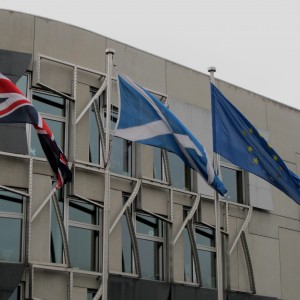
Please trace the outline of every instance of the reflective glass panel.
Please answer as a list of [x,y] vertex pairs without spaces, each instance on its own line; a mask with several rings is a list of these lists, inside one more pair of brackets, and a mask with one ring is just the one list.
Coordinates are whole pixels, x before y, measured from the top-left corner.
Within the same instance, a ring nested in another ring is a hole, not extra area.
[[213,229],[201,226],[196,226],[195,231],[195,235],[196,243],[199,245],[211,247],[214,247],[215,245],[215,240],[214,231]]
[[[56,212],[53,204],[52,202],[51,209],[51,227],[50,244],[51,262],[54,263],[63,263],[63,246],[61,234],[58,220]],[[62,190],[56,193],[59,200],[59,206],[62,213],[63,214]]]
[[190,190],[191,188],[191,172],[190,168],[186,167],[183,161],[176,154],[169,152],[168,151],[169,164],[170,168],[171,180],[172,186],[182,189]]
[[200,262],[201,276],[203,287],[210,288],[216,288],[216,265],[215,267],[216,261],[215,262],[216,258],[215,252],[211,252],[202,250],[198,250],[198,254]]
[[138,245],[141,264],[142,276],[149,279],[156,280],[163,280],[163,244],[159,242],[157,242],[146,240],[138,239]]
[[193,270],[192,268],[193,264],[191,248],[191,245],[189,237],[188,231],[186,228],[183,230],[184,246],[184,281],[191,282],[193,281]]
[[132,267],[132,251],[131,240],[128,225],[127,220],[125,215],[123,215],[121,220],[122,228],[122,272],[131,273],[133,272]]
[[163,175],[162,170],[163,172],[162,163],[162,151],[160,148],[154,147],[153,148],[153,178],[156,179],[161,180],[163,179]]
[[227,189],[227,193],[229,197],[229,200],[235,202],[242,202],[242,175],[241,171],[224,167],[221,167],[222,180]]
[[111,163],[110,167],[112,173],[117,173],[122,175],[131,176],[131,162],[132,143],[129,141],[116,137],[112,136],[112,144]]
[[23,196],[7,191],[3,190],[0,190],[0,210],[1,212],[5,212],[22,213],[23,209]]
[[[61,149],[64,149],[64,123],[62,122],[46,119],[45,119],[55,138],[56,142]],[[41,145],[37,134],[33,127],[31,133],[31,144],[30,153],[32,156],[41,157],[46,157]]]
[[73,267],[77,267],[84,270],[95,271],[99,271],[99,255],[98,257],[99,249],[99,232],[97,231],[86,229],[69,226],[69,240],[70,256],[71,262]]
[[28,76],[26,75],[22,75],[21,77],[16,84],[16,85],[21,91],[25,96],[27,96],[27,92],[28,80]]
[[96,295],[97,291],[93,290],[88,290],[87,293],[87,300],[93,300],[94,296]]
[[3,230],[0,230],[0,261],[15,262],[21,262],[21,236],[22,220],[18,219],[6,218],[2,217],[0,220],[0,228]]
[[10,296],[9,300],[17,300],[21,299],[20,296],[20,287],[18,286],[14,291],[12,295]]
[[59,96],[46,94],[37,92],[34,92],[32,98],[32,102],[35,107],[40,113],[44,113],[52,115],[64,117],[65,115],[65,100]]
[[77,200],[71,200],[69,204],[69,218],[70,220],[88,224],[99,225],[99,209],[97,206],[90,204]]
[[136,232],[142,234],[144,234],[150,236],[163,237],[163,225],[162,221],[152,216],[145,215],[141,214],[137,214],[136,217]]
[[100,164],[100,143],[99,132],[95,111],[93,105],[90,109],[89,129],[89,162],[97,164]]

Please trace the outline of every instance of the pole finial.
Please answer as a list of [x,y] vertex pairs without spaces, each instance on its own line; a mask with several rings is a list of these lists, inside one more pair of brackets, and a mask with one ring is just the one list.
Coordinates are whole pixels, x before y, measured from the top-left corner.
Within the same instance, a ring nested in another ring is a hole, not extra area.
[[208,68],[208,72],[210,73],[210,79],[211,83],[215,84],[213,83],[215,83],[214,74],[216,71],[216,67],[212,66]]
[[208,71],[209,73],[214,72],[216,72],[216,67],[212,66],[210,66],[209,68],[208,66]]
[[115,54],[115,50],[111,48],[107,48],[106,50],[106,54]]

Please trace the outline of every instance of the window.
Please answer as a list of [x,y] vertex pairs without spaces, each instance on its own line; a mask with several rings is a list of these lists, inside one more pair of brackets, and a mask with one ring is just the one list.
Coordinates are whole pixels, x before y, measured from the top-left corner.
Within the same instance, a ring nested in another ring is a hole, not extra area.
[[222,180],[226,188],[227,188],[228,200],[238,203],[242,203],[244,202],[243,189],[243,173],[240,168],[237,167],[231,164],[229,161],[222,157],[221,160],[221,170]]
[[[128,224],[127,219],[125,214],[124,213],[121,219],[122,231],[122,272],[129,273],[133,273],[133,263],[132,246],[130,233]],[[128,199],[128,196],[123,195],[123,205],[125,204]]]
[[153,216],[147,215],[148,214],[136,213],[136,230],[141,266],[142,274],[143,278],[146,278],[154,280],[164,280],[164,234],[164,226],[163,221]]
[[14,291],[11,295],[9,299],[10,300],[16,300],[23,299],[23,297],[21,297],[22,293],[22,285],[19,285]]
[[75,267],[85,270],[99,272],[99,260],[100,238],[100,220],[101,216],[99,207],[79,200],[71,199],[69,201],[69,247],[71,263]]
[[[52,201],[51,203],[51,223],[50,242],[50,246],[51,262],[54,263],[58,263],[62,264],[63,262],[63,245],[62,238],[57,215]],[[59,200],[59,205],[62,215],[64,210],[63,194],[63,189],[56,191],[58,202]]]
[[155,147],[153,147],[153,177],[154,179],[163,180],[163,164],[162,149]]
[[[66,105],[65,101],[62,97],[46,93],[34,91],[32,97],[32,102],[35,107],[40,113],[47,123],[53,133],[53,134],[58,145],[63,150],[65,145],[66,111]],[[41,146],[37,135],[34,129],[32,129],[30,154],[33,156],[41,157],[45,157],[44,151]]]
[[27,98],[28,90],[28,83],[29,79],[28,76],[30,75],[26,74],[24,75],[21,76],[21,77],[16,84],[16,85]]
[[[99,112],[100,110],[100,103],[99,98],[95,100],[94,104],[96,105],[92,104],[89,111],[89,162],[96,164],[100,164],[100,136],[97,118],[97,114],[96,110],[97,108]],[[91,99],[95,94],[95,92],[91,90],[90,95]]]
[[[191,243],[187,227],[185,227],[183,231],[184,249],[184,281],[189,282],[194,282],[193,267],[193,258],[191,246]],[[189,210],[188,208],[184,208],[183,213],[183,219],[185,219],[187,217]]]
[[199,225],[195,225],[195,237],[200,266],[202,283],[202,286],[208,288],[216,288],[216,260],[215,237],[215,233],[214,229],[205,226]]
[[[110,168],[111,172],[120,174],[122,175],[131,176],[132,172],[132,142],[113,136],[112,135],[110,163]],[[90,109],[89,138],[89,162],[97,164],[100,164],[101,158],[100,135],[98,126],[97,122],[97,118],[94,106],[93,104]],[[96,106],[101,114],[104,128],[106,125],[106,106],[104,94],[102,94],[99,98],[95,100]],[[111,105],[111,119],[110,128],[113,129],[115,128],[118,117],[118,107]],[[91,92],[91,97],[95,96],[95,92],[93,89]]]
[[0,261],[11,262],[22,262],[22,249],[24,221],[24,209],[25,211],[24,203],[25,197],[21,195],[8,191],[0,189]]
[[93,300],[95,295],[96,295],[97,291],[97,290],[88,289],[87,292],[87,300]]
[[192,170],[184,164],[180,157],[173,153],[169,152],[168,151],[169,164],[170,168],[171,182],[172,186],[182,189],[187,190],[191,190],[192,182]]

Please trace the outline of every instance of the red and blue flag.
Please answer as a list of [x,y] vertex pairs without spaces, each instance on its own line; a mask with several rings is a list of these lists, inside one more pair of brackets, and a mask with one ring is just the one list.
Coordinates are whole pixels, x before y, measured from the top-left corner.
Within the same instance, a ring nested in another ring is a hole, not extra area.
[[0,73],[0,123],[28,123],[33,125],[38,135],[42,147],[49,163],[56,177],[57,183],[56,187],[58,189],[68,182],[72,182],[72,174],[68,166],[68,161],[62,151],[57,144],[55,140],[52,132],[45,121],[40,115],[39,113],[31,103],[15,85],[10,80]]

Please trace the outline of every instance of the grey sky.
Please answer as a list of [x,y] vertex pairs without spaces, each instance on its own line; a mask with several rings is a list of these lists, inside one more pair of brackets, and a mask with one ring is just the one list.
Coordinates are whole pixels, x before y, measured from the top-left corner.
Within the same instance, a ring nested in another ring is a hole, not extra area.
[[298,75],[300,68],[300,39],[299,35],[300,25],[300,0],[167,0],[116,0],[112,1],[92,0],[79,1],[61,0],[46,1],[42,0],[0,0],[0,8],[24,12],[45,17],[78,26],[95,32],[205,73],[208,66],[216,66],[217,70],[216,77],[278,101],[300,109],[300,87]]

